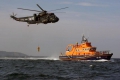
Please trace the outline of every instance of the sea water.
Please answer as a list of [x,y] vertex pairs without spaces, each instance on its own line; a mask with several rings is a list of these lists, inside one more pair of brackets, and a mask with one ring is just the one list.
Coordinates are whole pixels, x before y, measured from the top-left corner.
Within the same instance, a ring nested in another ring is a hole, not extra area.
[[109,61],[105,60],[91,61],[61,61],[57,58],[50,58],[52,57],[44,58],[34,58],[30,57],[32,58],[1,58],[0,61],[0,80],[120,80],[120,59],[117,59],[113,58]]

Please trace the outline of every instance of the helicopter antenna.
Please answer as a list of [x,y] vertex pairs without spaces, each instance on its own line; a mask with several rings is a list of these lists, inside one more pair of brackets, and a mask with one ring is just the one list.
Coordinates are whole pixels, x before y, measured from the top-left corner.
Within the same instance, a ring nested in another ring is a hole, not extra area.
[[44,11],[37,3],[36,5],[43,11]]
[[54,11],[64,9],[69,8],[67,7],[58,9],[52,10],[49,11]]

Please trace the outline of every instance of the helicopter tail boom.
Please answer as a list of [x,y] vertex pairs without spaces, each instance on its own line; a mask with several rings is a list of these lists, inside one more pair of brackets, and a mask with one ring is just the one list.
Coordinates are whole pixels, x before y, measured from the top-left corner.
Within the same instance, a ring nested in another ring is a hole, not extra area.
[[10,17],[15,20],[18,21],[20,20],[16,17],[11,15]]
[[18,14],[14,14],[14,11],[12,15],[9,16],[12,18],[17,21],[18,21],[20,20],[16,17],[14,17]]

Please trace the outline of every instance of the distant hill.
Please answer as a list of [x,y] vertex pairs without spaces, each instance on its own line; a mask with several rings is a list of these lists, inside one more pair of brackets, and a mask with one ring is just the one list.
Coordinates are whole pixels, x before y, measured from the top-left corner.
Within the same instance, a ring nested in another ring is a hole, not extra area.
[[0,51],[0,57],[27,57],[28,55],[18,52],[12,52]]

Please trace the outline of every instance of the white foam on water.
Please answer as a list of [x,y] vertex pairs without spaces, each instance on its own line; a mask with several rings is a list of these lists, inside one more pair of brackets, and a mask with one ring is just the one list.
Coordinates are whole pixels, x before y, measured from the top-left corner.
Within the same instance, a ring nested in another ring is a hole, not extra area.
[[91,60],[89,61],[101,62],[107,62],[111,60],[101,59],[99,60]]
[[96,61],[100,62],[104,62],[109,61],[111,60],[100,59],[101,60],[96,60]]
[[42,59],[51,60],[59,60],[59,58],[55,57],[46,57],[48,58],[44,58]]
[[59,60],[59,59],[55,57],[51,57],[41,58],[30,57],[24,58],[15,58],[3,57],[4,58],[0,58],[0,59],[9,60]]
[[[20,58],[15,58],[3,57],[4,58],[0,58],[0,59],[11,60],[59,60],[59,58],[57,57],[51,57],[39,58],[32,57]],[[112,61],[110,62],[115,62],[114,59],[109,60],[101,59],[99,60],[81,60],[79,61],[84,61],[82,62],[87,61],[100,62],[107,62]]]
[[85,61],[96,62],[109,62],[111,60],[102,59],[98,60],[79,60],[85,62],[83,61],[87,62]]

